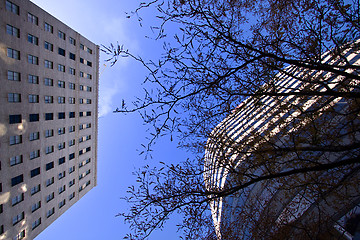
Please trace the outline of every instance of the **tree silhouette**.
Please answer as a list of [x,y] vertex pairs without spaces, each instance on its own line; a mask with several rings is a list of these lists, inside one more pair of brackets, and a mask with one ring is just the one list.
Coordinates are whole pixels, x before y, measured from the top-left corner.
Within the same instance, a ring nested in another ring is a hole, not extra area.
[[[338,219],[359,202],[359,193],[356,186],[359,181],[359,74],[359,21],[360,7],[358,1],[346,2],[339,0],[317,1],[262,0],[258,1],[238,0],[202,0],[176,1],[154,0],[140,5],[129,17],[138,17],[143,8],[156,8],[161,25],[152,29],[157,32],[157,41],[164,41],[164,50],[161,58],[156,61],[147,61],[129,52],[121,45],[102,47],[110,55],[109,61],[114,65],[119,57],[130,57],[139,62],[151,72],[144,80],[144,96],[140,97],[129,106],[125,102],[115,112],[138,112],[151,127],[149,141],[143,152],[148,153],[157,138],[167,134],[178,141],[180,146],[196,154],[195,158],[185,160],[179,164],[162,163],[162,168],[145,167],[137,172],[139,186],[131,186],[126,200],[132,204],[130,212],[122,214],[129,223],[133,231],[128,238],[146,238],[154,229],[161,228],[172,213],[179,212],[183,215],[183,221],[179,226],[185,238],[194,239],[234,238],[257,239],[287,239],[293,233],[308,239],[342,235],[333,228]],[[171,35],[175,40],[168,40],[167,29],[168,25],[178,27],[178,33]],[[311,206],[300,211],[301,206]],[[237,206],[233,201],[240,201]]]

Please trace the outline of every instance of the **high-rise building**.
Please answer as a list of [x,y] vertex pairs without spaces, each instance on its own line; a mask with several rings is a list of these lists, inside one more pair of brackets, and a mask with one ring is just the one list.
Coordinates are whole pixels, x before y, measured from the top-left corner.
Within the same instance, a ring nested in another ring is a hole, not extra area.
[[97,121],[99,65],[99,47],[75,31],[28,0],[0,0],[0,239],[33,239],[97,184]]
[[[264,95],[250,97],[243,102],[225,119],[214,129],[208,141],[205,156],[205,182],[207,189],[214,191],[227,191],[231,193],[212,200],[210,205],[216,233],[219,239],[351,239],[355,233],[356,227],[360,217],[360,174],[358,162],[359,146],[355,146],[359,141],[360,131],[358,111],[360,107],[358,99],[341,95],[322,95],[326,90],[337,92],[358,92],[360,81],[343,77],[330,72],[314,70],[306,70],[293,66],[289,66],[262,88]],[[358,42],[336,54],[330,51],[324,54],[322,61],[323,65],[335,66],[343,60],[349,65],[359,65],[360,55],[356,46]],[[350,161],[349,165],[341,166],[335,164]],[[294,94],[301,91],[315,94]],[[334,164],[336,168],[321,168]],[[293,169],[303,169],[288,175]],[[358,76],[355,70],[348,72]],[[277,95],[271,90],[276,89]]]

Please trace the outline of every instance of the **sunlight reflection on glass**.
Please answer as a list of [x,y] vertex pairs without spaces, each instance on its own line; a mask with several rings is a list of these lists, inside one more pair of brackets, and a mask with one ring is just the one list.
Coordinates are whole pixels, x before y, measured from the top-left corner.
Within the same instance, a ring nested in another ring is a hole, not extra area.
[[0,137],[5,135],[7,131],[7,129],[5,125],[5,124],[0,123]]
[[3,204],[8,202],[10,198],[10,192],[5,192],[7,193],[0,194],[0,204]]

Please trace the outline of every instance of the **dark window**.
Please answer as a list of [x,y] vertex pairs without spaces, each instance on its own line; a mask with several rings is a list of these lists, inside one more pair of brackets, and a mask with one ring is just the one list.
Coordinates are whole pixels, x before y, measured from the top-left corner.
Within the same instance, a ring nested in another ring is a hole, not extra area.
[[91,149],[91,147],[87,147],[86,150],[86,152],[89,152]]
[[69,114],[69,118],[75,118],[75,112],[70,112]]
[[18,176],[11,179],[11,186],[14,186],[22,182],[23,182],[23,175],[22,174]]
[[80,58],[80,63],[84,63],[84,59],[82,58]]
[[59,112],[58,115],[58,119],[65,119],[65,112]]
[[70,52],[69,54],[69,58],[73,60],[75,60],[76,56],[76,55]]
[[30,176],[31,174],[31,178],[36,176],[40,174],[40,167],[37,168],[32,170],[31,169]]
[[65,164],[65,157],[63,157],[59,159],[59,165],[63,164],[64,162]]
[[87,111],[89,112],[86,112],[86,116],[91,116],[91,111]]
[[29,122],[34,122],[39,121],[39,114],[29,114]]
[[83,117],[83,112],[79,112],[79,116],[82,117]]
[[53,120],[53,113],[45,113],[45,120]]
[[61,48],[58,48],[58,54],[64,56],[65,56],[65,50]]
[[21,114],[17,115],[9,115],[9,124],[12,124],[21,123],[22,119],[21,118]]
[[88,61],[87,60],[87,65],[91,67],[92,67],[92,62]]
[[70,155],[69,153],[69,160],[71,160],[75,158],[75,153],[71,153]]
[[49,162],[51,163],[46,164],[46,171],[50,170],[50,169],[54,168],[54,162]]

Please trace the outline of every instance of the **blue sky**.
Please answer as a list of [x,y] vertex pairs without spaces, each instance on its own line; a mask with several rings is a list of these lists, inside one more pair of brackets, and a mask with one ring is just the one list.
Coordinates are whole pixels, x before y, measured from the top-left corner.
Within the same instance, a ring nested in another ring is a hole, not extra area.
[[[99,130],[98,141],[98,185],[38,236],[36,240],[63,240],[82,239],[87,240],[98,239],[121,239],[129,230],[129,226],[124,224],[123,218],[114,216],[119,212],[126,211],[128,205],[119,198],[125,195],[128,186],[135,183],[135,177],[131,174],[135,169],[148,163],[138,153],[137,149],[141,148],[140,143],[146,143],[145,136],[147,127],[143,125],[140,117],[136,114],[124,115],[111,113],[117,107],[121,107],[121,99],[130,99],[135,95],[141,95],[141,83],[144,79],[146,72],[141,65],[127,58],[121,59],[113,68],[104,62],[105,57],[102,53],[100,60]],[[135,18],[127,19],[125,13],[138,7],[139,1],[119,0],[63,0],[59,1],[49,0],[31,0],[36,4],[93,42],[99,45],[119,42],[135,53],[148,58],[157,58],[161,49],[161,44],[143,36],[150,34],[149,24],[156,21],[154,13],[150,11],[143,12],[144,24],[142,29]],[[185,153],[177,149],[175,143],[164,137],[155,147],[154,161],[162,161],[171,163],[185,157]],[[175,223],[180,219],[176,218],[167,224],[164,230],[155,232],[149,239],[178,239]]]

